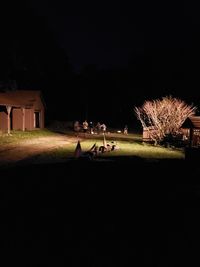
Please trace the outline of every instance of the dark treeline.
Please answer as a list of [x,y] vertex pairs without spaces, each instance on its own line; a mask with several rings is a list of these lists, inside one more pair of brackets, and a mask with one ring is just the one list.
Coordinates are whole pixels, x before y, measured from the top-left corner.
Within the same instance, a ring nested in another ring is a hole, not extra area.
[[[82,120],[86,119],[96,121],[104,121],[107,125],[123,127],[127,123],[130,127],[138,123],[134,114],[134,107],[142,104],[144,100],[156,98],[171,94],[172,95],[181,98],[190,104],[191,103],[198,105],[200,98],[198,90],[199,86],[199,77],[198,79],[200,53],[198,48],[200,42],[198,38],[194,39],[194,35],[191,36],[193,46],[187,42],[186,45],[173,47],[162,45],[157,48],[150,45],[141,53],[132,56],[127,66],[105,69],[99,68],[98,65],[86,65],[77,73],[70,62],[70,58],[57,42],[56,37],[48,26],[44,17],[35,14],[33,8],[22,2],[13,4],[11,9],[8,3],[2,10],[1,24],[2,40],[0,48],[0,79],[2,83],[10,81],[16,81],[17,89],[37,90],[41,90],[47,105],[47,119],[70,120]],[[192,31],[198,33],[198,29],[193,27]],[[186,29],[186,34],[189,35],[189,29]]]

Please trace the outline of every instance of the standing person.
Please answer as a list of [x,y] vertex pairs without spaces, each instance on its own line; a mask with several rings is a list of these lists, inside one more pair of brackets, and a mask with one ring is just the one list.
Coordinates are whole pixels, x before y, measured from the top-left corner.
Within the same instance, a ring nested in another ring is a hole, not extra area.
[[83,123],[83,129],[84,133],[86,133],[88,129],[88,123],[86,119]]
[[94,134],[94,129],[93,122],[90,122],[90,133],[93,134]]
[[106,125],[103,123],[101,126],[102,132],[105,133],[106,131]]
[[79,132],[80,130],[80,126],[79,121],[75,121],[74,124],[74,130],[75,132]]
[[129,126],[125,125],[124,130],[124,134],[126,134],[127,136],[128,132],[128,127]]
[[101,125],[99,121],[96,126],[97,132],[97,134],[99,134],[101,130]]

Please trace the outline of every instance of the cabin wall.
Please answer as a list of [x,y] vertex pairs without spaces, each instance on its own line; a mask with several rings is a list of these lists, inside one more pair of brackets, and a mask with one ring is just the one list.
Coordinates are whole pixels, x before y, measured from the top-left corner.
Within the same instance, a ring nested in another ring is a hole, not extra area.
[[153,140],[151,137],[152,134],[156,134],[157,131],[152,127],[148,127],[150,128],[143,128],[143,141],[146,142],[152,142]]
[[45,124],[44,123],[44,116],[45,116],[44,112],[44,108],[42,108],[40,114],[40,128],[43,129]]
[[25,130],[33,130],[34,128],[34,110],[32,109],[25,109]]
[[8,126],[7,113],[5,111],[1,111],[0,114],[0,130],[3,132],[7,132],[8,128]]
[[199,147],[200,145],[200,129],[193,129],[192,140],[192,146],[195,147]]
[[13,130],[23,130],[23,118],[22,109],[20,108],[13,108],[12,113],[12,122]]

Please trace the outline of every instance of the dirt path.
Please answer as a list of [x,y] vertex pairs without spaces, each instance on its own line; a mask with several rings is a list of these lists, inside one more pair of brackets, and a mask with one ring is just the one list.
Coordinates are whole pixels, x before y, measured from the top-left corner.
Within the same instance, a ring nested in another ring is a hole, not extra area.
[[77,142],[77,138],[69,136],[63,135],[54,135],[56,136],[39,137],[21,141],[17,144],[15,144],[3,145],[0,149],[0,165],[3,165],[9,163],[14,163],[18,161],[24,160],[28,158],[33,157],[39,154],[44,153],[48,151],[53,150],[60,147],[65,147],[73,143],[75,144]]

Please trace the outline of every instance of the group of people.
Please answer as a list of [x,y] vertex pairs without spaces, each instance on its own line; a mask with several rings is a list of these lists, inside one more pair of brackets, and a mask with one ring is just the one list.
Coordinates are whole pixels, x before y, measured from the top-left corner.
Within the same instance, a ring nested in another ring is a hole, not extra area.
[[75,121],[74,126],[74,130],[75,132],[79,132],[83,131],[85,133],[89,133],[91,134],[98,133],[96,134],[105,133],[107,128],[105,124],[104,123],[102,124],[99,122],[98,121],[96,125],[94,125],[93,122],[91,122],[88,123],[86,119],[82,124],[79,121]]
[[[89,122],[88,124],[87,120],[86,120],[81,123],[79,121],[75,121],[74,124],[74,132],[78,133],[81,132],[87,133],[94,134],[106,133],[107,127],[104,123],[97,122],[97,123],[95,126],[93,122]],[[123,132],[126,136],[128,133],[128,127],[126,124],[123,130]]]

